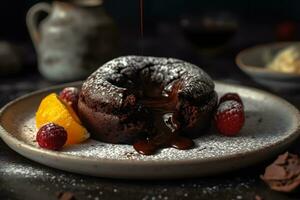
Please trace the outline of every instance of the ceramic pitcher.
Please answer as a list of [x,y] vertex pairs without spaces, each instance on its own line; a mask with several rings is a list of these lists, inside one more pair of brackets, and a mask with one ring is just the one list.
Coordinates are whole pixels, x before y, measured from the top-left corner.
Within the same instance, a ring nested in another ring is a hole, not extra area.
[[[46,78],[53,81],[60,81],[64,82],[84,78],[102,64],[115,56],[117,48],[118,34],[113,21],[106,13],[102,5],[102,0],[57,0],[51,5],[47,3],[38,3],[30,9],[27,15],[27,25],[37,53],[39,69],[40,73]],[[40,14],[44,12],[49,15],[39,23]]]

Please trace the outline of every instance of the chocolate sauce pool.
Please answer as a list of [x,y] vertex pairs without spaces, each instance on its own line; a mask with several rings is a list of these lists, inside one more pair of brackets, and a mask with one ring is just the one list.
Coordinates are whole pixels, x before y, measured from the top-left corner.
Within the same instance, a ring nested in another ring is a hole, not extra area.
[[152,155],[156,153],[156,151],[162,148],[172,147],[181,150],[186,150],[191,148],[194,147],[194,143],[191,139],[184,137],[176,135],[178,134],[173,134],[175,135],[170,136],[170,139],[158,144],[153,141],[152,139],[148,139],[140,140],[134,143],[133,146],[136,151],[141,154],[146,155]]
[[145,155],[150,155],[154,154],[158,150],[162,148],[172,147],[177,149],[184,150],[190,149],[194,146],[194,142],[190,139],[180,135],[181,125],[179,121],[177,116],[178,112],[177,107],[179,103],[177,94],[180,87],[180,82],[178,82],[173,85],[172,90],[167,96],[161,96],[157,98],[147,99],[140,101],[143,105],[151,110],[153,114],[153,128],[152,132],[149,137],[136,141],[133,145],[134,149],[139,153]]

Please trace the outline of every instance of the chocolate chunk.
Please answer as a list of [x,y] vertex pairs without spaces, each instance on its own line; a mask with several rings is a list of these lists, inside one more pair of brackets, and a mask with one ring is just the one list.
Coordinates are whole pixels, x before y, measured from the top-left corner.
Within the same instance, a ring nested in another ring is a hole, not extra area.
[[60,200],[76,200],[76,199],[73,193],[69,192],[58,192],[57,194],[57,198]]
[[292,180],[288,181],[281,181],[283,182],[277,181],[271,181],[268,183],[271,189],[276,191],[285,192],[290,192],[297,188],[299,186],[300,182],[300,180]]
[[284,192],[290,192],[297,188],[300,184],[300,159],[298,155],[292,154],[291,154],[287,152],[285,154],[278,156],[278,158],[270,165],[265,169],[265,172],[263,176],[261,176],[261,179],[265,181],[269,186],[272,190]]
[[298,158],[288,159],[288,162],[286,166],[285,167],[287,172],[289,173],[288,178],[291,178],[299,175],[300,173],[300,159],[297,157]]
[[287,173],[284,167],[276,165],[271,165],[266,168],[265,173],[263,177],[264,180],[281,180],[285,179],[285,178],[287,175]]
[[255,196],[255,200],[263,200],[263,198],[261,196],[257,195]]
[[278,156],[277,160],[275,160],[274,164],[283,165],[286,163],[289,153],[287,152],[283,154]]

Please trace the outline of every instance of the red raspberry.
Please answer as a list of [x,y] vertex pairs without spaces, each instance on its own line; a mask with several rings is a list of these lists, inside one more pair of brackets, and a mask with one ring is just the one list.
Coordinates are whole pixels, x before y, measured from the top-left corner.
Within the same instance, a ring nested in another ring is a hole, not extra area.
[[77,88],[73,87],[69,87],[65,88],[61,91],[59,95],[60,99],[64,101],[66,103],[70,105],[74,110],[76,113],[78,110],[78,104],[79,94],[79,90]]
[[233,136],[237,135],[243,126],[245,121],[244,110],[242,104],[236,101],[232,100],[228,101],[226,101],[221,103],[219,106],[215,115],[215,121],[216,127],[219,132],[220,133],[227,136]]
[[67,140],[67,134],[66,130],[62,127],[53,123],[48,123],[40,128],[37,134],[36,139],[40,147],[47,149],[54,150],[58,150],[63,147]]
[[243,103],[240,97],[237,93],[227,93],[221,97],[219,103],[220,104],[226,101],[233,100],[238,102],[242,104],[243,106]]

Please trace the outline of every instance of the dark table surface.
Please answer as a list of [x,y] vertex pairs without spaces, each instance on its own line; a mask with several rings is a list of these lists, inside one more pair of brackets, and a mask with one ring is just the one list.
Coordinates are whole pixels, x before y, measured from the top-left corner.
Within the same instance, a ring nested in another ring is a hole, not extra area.
[[[176,180],[139,181],[98,178],[79,175],[50,168],[33,162],[19,155],[13,151],[0,139],[0,199],[37,200],[57,199],[56,193],[60,191],[69,191],[74,193],[77,199],[81,200],[88,199],[144,199],[153,200],[162,199],[166,200],[177,199],[220,199],[224,200],[239,199],[246,199],[253,200],[257,194],[267,200],[296,200],[300,199],[300,193],[285,194],[272,191],[260,180],[259,175],[263,173],[265,167],[273,161],[267,160],[254,166],[236,171],[210,177]],[[255,36],[247,38],[256,38],[256,41],[249,40],[245,41],[242,36],[247,34],[247,29],[243,29],[244,33],[238,34],[222,53],[212,56],[207,56],[199,55],[172,27],[162,25],[157,34],[159,34],[160,42],[150,37],[146,41],[146,54],[178,57],[189,61],[203,67],[215,80],[220,80],[231,83],[246,85],[259,88],[264,88],[257,84],[239,70],[234,62],[234,57],[239,50],[248,46],[254,43],[268,42],[268,39],[262,40]],[[46,81],[40,76],[35,67],[31,67],[19,75],[7,77],[2,76],[0,79],[0,107],[19,96],[35,90],[57,84]],[[287,94],[278,94],[300,108],[300,93],[294,93]],[[300,139],[287,150],[300,153]],[[137,47],[131,45],[131,49],[123,50],[124,54],[134,54]],[[267,35],[268,29],[262,25],[260,35]],[[123,46],[128,45],[124,39]]]

